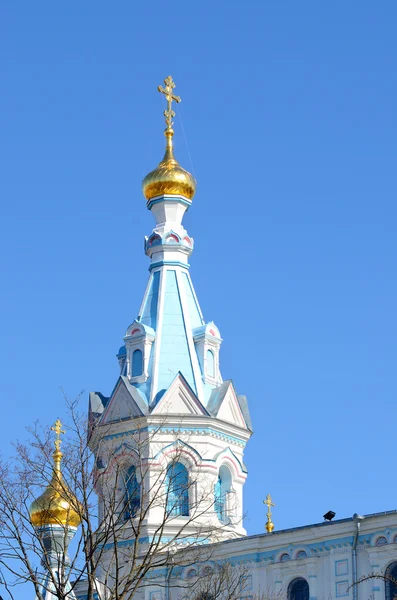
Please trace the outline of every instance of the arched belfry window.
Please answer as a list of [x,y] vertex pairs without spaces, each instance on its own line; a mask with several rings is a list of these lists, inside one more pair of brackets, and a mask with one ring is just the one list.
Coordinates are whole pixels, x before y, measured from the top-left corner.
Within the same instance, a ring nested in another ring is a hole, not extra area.
[[226,501],[226,497],[227,493],[231,490],[232,484],[232,479],[231,474],[228,468],[224,465],[222,465],[219,471],[217,483],[215,485],[214,495],[215,507],[215,511],[217,514],[220,521],[224,523],[227,521]]
[[287,600],[309,600],[309,587],[308,583],[303,577],[298,577],[291,581],[288,587],[287,596]]
[[176,462],[169,465],[167,469],[166,483],[167,503],[167,512],[173,516],[189,516],[189,478],[187,469],[181,462]]
[[139,483],[137,479],[136,470],[136,466],[131,466],[126,471],[124,475],[125,496],[124,503],[124,516],[125,520],[135,517],[140,506],[140,487]]
[[141,350],[140,349],[136,349],[133,353],[132,357],[132,361],[131,376],[133,377],[137,376],[142,375],[143,371],[143,355]]
[[386,600],[394,600],[397,596],[397,562],[392,562],[388,567],[385,574],[385,596]]

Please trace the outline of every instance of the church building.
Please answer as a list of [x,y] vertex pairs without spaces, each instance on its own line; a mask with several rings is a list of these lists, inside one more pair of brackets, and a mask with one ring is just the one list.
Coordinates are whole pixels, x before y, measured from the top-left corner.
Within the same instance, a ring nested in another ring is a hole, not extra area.
[[[248,403],[243,390],[236,389],[232,380],[223,380],[220,368],[222,334],[215,322],[206,322],[188,269],[195,242],[183,224],[184,213],[191,208],[196,188],[194,177],[178,164],[173,151],[172,104],[181,100],[174,92],[175,84],[170,76],[159,89],[167,99],[164,159],[143,179],[143,193],[154,220],[154,228],[145,239],[145,252],[149,259],[149,277],[138,314],[132,315],[118,353],[119,375],[110,397],[95,391],[89,397],[90,442],[99,476],[98,497],[100,518],[108,519],[110,494],[120,494],[119,509],[123,511],[126,523],[120,538],[125,549],[136,547],[138,535],[133,522],[145,504],[145,518],[140,520],[139,539],[145,552],[161,530],[161,542],[177,556],[186,548],[186,556],[194,556],[195,548],[205,548],[197,561],[178,562],[175,569],[163,568],[135,597],[147,600],[179,600],[195,597],[193,584],[218,562],[227,561],[236,569],[244,566],[246,575],[239,593],[241,600],[270,597],[292,600],[324,600],[343,598],[351,600],[393,600],[397,587],[392,581],[372,578],[357,585],[352,584],[370,573],[382,573],[397,578],[397,511],[332,520],[332,513],[325,522],[284,530],[275,530],[271,515],[272,500],[267,496],[268,521],[265,532],[247,536],[243,523],[244,507],[244,484],[248,475],[243,452],[253,432]],[[70,599],[84,600],[84,586],[79,584]],[[113,553],[104,553],[104,572],[110,572]],[[208,594],[198,600],[213,600]]]

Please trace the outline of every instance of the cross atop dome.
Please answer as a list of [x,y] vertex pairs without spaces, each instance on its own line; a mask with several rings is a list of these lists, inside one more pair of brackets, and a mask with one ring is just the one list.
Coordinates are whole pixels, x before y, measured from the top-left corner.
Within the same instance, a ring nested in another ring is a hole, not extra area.
[[158,91],[164,94],[166,98],[167,102],[167,108],[164,112],[165,119],[167,127],[167,130],[171,130],[173,123],[171,119],[175,117],[175,113],[172,109],[172,101],[179,103],[181,102],[181,97],[173,94],[173,89],[176,87],[171,75],[164,79],[165,88],[158,86]]
[[60,437],[61,434],[65,434],[65,432],[62,428],[62,424],[59,418],[58,418],[55,423],[51,428],[51,430],[55,432],[56,436],[54,443],[56,450],[59,452],[62,441]]

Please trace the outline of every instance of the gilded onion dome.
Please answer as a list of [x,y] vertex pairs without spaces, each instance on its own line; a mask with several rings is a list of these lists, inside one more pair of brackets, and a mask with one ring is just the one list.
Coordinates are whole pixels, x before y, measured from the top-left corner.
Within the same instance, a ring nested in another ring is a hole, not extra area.
[[163,195],[181,195],[189,199],[193,198],[196,186],[196,181],[190,173],[181,167],[174,157],[172,143],[173,129],[164,131],[167,140],[166,151],[163,159],[156,168],[145,177],[142,183],[143,194],[148,201],[155,197]]
[[55,450],[52,456],[54,461],[52,476],[50,481],[44,492],[31,504],[30,511],[30,518],[31,522],[34,527],[40,527],[48,525],[57,525],[77,527],[81,521],[81,506],[75,496],[71,493],[63,479],[61,469],[61,460],[63,455],[60,449],[60,442],[59,436],[62,432],[59,418],[52,429],[56,430],[57,438],[55,441]]
[[173,143],[172,139],[174,134],[172,127],[172,118],[176,115],[172,109],[172,101],[180,102],[181,98],[173,94],[173,90],[175,86],[171,76],[164,79],[165,87],[159,86],[157,90],[164,94],[167,100],[167,108],[164,112],[167,127],[165,131],[166,141],[166,149],[164,157],[157,167],[146,176],[142,183],[143,194],[148,201],[158,196],[165,195],[181,195],[189,199],[193,198],[196,186],[196,182],[193,176],[179,165],[173,154]]

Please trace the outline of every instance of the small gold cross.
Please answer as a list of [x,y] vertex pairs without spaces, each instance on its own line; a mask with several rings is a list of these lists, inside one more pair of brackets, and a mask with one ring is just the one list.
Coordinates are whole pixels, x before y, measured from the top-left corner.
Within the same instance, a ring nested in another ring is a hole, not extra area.
[[274,507],[275,505],[272,501],[271,496],[269,493],[266,497],[266,500],[263,501],[264,504],[268,506],[268,512],[271,512],[271,508],[269,507]]
[[181,97],[173,94],[173,89],[175,88],[175,84],[171,76],[169,76],[164,79],[165,88],[161,86],[158,86],[158,91],[164,94],[167,100],[167,108],[164,112],[165,119],[167,127],[167,130],[171,130],[173,125],[172,118],[175,117],[175,113],[172,109],[172,101],[179,103],[181,102]]
[[56,434],[56,438],[54,442],[55,447],[58,452],[60,449],[61,441],[60,436],[61,434],[65,434],[65,432],[62,428],[62,424],[59,418],[58,418],[55,423],[51,428]]
[[274,524],[271,519],[272,515],[271,511],[271,507],[273,507],[276,505],[272,502],[271,495],[267,494],[266,498],[267,499],[262,502],[268,507],[267,516],[267,522],[265,526],[268,532],[272,532],[274,529]]

